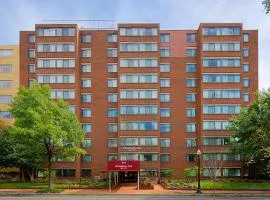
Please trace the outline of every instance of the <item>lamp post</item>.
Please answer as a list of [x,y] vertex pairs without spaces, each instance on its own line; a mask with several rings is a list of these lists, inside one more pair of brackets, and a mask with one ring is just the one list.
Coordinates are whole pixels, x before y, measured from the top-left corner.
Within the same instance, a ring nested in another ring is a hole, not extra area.
[[197,161],[198,169],[197,174],[198,182],[197,193],[201,194],[199,193],[201,193],[201,189],[200,180],[201,179],[200,174],[200,170],[201,172],[200,167],[201,169],[200,163],[201,165],[200,157],[202,153],[198,148],[197,153]]

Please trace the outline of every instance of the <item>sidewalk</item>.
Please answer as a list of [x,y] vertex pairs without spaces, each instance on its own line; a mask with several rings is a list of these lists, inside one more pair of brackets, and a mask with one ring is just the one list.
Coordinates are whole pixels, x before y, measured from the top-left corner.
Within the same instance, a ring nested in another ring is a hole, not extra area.
[[[119,188],[113,189],[110,193],[108,189],[68,189],[64,190],[61,194],[139,194],[146,195],[144,194],[155,195],[164,194],[168,195],[183,194],[194,194],[197,192],[194,190],[171,190],[165,189],[156,183],[153,190],[137,190],[136,185],[130,185],[120,186]],[[269,195],[270,197],[270,190],[259,191],[239,190],[216,190],[216,195],[222,194],[243,195],[256,195],[254,194],[263,195]],[[36,193],[37,189],[0,189],[0,195],[7,194],[32,194]],[[212,190],[204,190],[202,189],[203,194],[212,194],[215,192]]]

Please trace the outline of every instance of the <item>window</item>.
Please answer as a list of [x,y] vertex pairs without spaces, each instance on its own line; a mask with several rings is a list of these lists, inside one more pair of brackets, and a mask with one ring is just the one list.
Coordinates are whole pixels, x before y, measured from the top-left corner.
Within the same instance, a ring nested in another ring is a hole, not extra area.
[[109,153],[107,156],[108,161],[118,160],[118,157],[117,153]]
[[0,80],[0,88],[11,88],[12,86],[12,81],[10,80]]
[[63,75],[52,74],[50,75],[39,75],[37,76],[38,80],[38,83],[48,83],[52,84],[57,83],[75,83],[75,75],[67,75],[69,74]]
[[81,67],[81,72],[91,72],[91,64],[82,64]]
[[75,50],[75,46],[72,42],[72,44],[66,43],[68,44],[57,43],[53,43],[51,44],[38,44],[37,47],[37,51],[40,52],[74,52]]
[[202,63],[204,68],[205,67],[240,67],[240,58],[203,58]]
[[213,98],[211,99],[218,98],[240,98],[240,90],[238,89],[230,89],[232,90],[228,89],[229,90],[224,89],[224,90],[213,89],[211,90],[203,90],[203,98]]
[[117,42],[117,35],[115,34],[109,34],[107,37],[107,42]]
[[11,57],[12,55],[12,50],[4,49],[0,49],[0,57]]
[[248,33],[244,33],[243,36],[243,42],[249,42],[249,34]]
[[157,96],[158,92],[155,88],[155,90],[150,90],[150,89],[148,90],[121,90],[120,93],[120,98],[123,99],[157,99]]
[[83,123],[82,126],[82,128],[85,133],[89,133],[92,132],[92,124],[88,123]]
[[37,30],[38,36],[75,36],[76,32],[76,29],[74,28],[38,28]]
[[12,100],[12,96],[6,95],[0,95],[0,104],[4,104],[11,103]]
[[108,128],[108,132],[113,133],[117,132],[118,128],[116,127],[118,127],[117,123],[109,123],[107,127]]
[[160,34],[160,42],[170,42],[170,34]]
[[192,78],[187,78],[186,81],[186,87],[196,87],[196,79]]
[[160,162],[170,162],[170,154],[160,154]]
[[72,113],[76,113],[76,106],[74,105],[69,105],[69,109]]
[[75,169],[56,169],[56,176],[59,177],[75,177]]
[[64,99],[75,99],[75,91],[73,90],[65,89],[67,90],[57,89],[52,89],[51,92],[51,99],[55,99],[59,98]]
[[170,72],[170,64],[160,64],[160,72]]
[[117,139],[108,139],[108,147],[112,148],[116,148],[117,146]]
[[240,81],[240,74],[203,74],[203,83],[239,83]]
[[132,58],[124,58],[126,59],[121,58],[120,61],[120,67],[156,67],[158,66],[158,62],[157,58],[140,58],[136,59]]
[[247,48],[243,48],[243,57],[248,57],[249,55],[249,49]]
[[239,114],[240,112],[240,110],[241,106],[239,105],[203,105],[203,114]]
[[169,123],[161,123],[160,126],[160,132],[165,133],[171,132],[171,124]]
[[166,148],[164,147],[170,147],[170,139],[160,139],[160,147]]
[[222,171],[223,172],[223,176],[228,177],[240,177],[241,175],[241,169],[239,168],[223,168]]
[[139,52],[152,51],[156,51],[158,50],[157,46],[158,47],[157,43],[120,43],[120,51],[123,52]]
[[31,43],[35,43],[35,35],[28,35],[28,42]]
[[91,117],[92,111],[91,113],[91,109],[87,108],[82,108],[81,113],[81,114],[83,118],[87,118]]
[[124,130],[129,131],[134,130],[151,131],[158,130],[158,125],[156,121],[149,122],[143,121],[127,121],[123,122],[123,120],[120,124],[120,130]]
[[33,64],[28,64],[28,72],[30,73],[34,73],[35,71],[35,65]]
[[187,33],[186,36],[186,41],[189,42],[196,42],[196,34],[194,33]]
[[197,158],[196,156],[198,155],[192,154],[187,154],[186,157],[186,161],[189,162],[194,162],[198,159]]
[[113,48],[115,49],[109,48],[107,51],[107,56],[110,57],[117,57],[117,49]]
[[118,33],[122,36],[157,36],[158,34],[158,29],[156,28],[120,28],[120,33]]
[[161,48],[160,51],[160,57],[170,57],[170,49],[168,48]]
[[118,100],[118,95],[116,94],[111,94],[113,93],[109,94],[108,95],[108,102],[112,103],[116,103]]
[[228,145],[234,140],[231,138],[226,136],[222,137],[223,136],[219,137],[215,137],[212,136],[208,137],[204,137],[203,140],[203,145],[208,146],[226,145]]
[[81,57],[91,57],[91,49],[81,49]]
[[152,153],[141,153],[140,156],[140,161],[158,161],[158,154]]
[[196,115],[196,109],[194,108],[188,108],[187,110],[186,108],[186,113],[187,117],[195,117]]
[[107,64],[107,72],[117,72],[117,64]]
[[250,79],[248,78],[243,78],[243,87],[249,87],[250,85]]
[[196,72],[196,64],[186,64],[186,72],[191,72],[189,73],[193,72]]
[[186,56],[189,57],[196,57],[197,53],[197,49],[195,48],[187,48],[186,51]]
[[81,94],[81,99],[82,103],[90,103],[92,99],[92,98],[91,94],[87,93],[89,94],[85,93],[83,94]]
[[170,102],[170,94],[168,93],[161,93],[160,96],[160,102],[164,103],[169,102]]
[[121,137],[120,140],[120,145],[123,146],[139,146],[139,138],[137,137]]
[[81,35],[81,42],[84,43],[90,43],[91,41],[91,35]]
[[186,140],[187,144],[186,142],[187,147],[196,147],[196,139],[194,138],[189,138]]
[[68,59],[38,59],[38,68],[74,68],[75,66],[75,59],[71,59],[67,58]]
[[164,78],[160,79],[160,87],[170,87],[170,79],[168,78]]
[[92,156],[90,154],[86,154],[82,156],[82,162],[88,162],[86,163],[92,162]]
[[34,81],[34,79],[28,79],[28,86],[29,86],[33,85]]
[[12,118],[11,113],[8,111],[0,111],[0,118],[3,119],[8,119]]
[[12,72],[12,65],[0,65],[0,73],[5,73]]
[[203,51],[240,51],[240,43],[239,43],[233,42],[235,43],[203,43]]
[[140,137],[139,140],[139,145],[142,146],[157,146],[158,144],[158,138],[154,137]]
[[249,102],[250,101],[249,98],[249,93],[243,93],[243,101],[245,102]]
[[158,82],[158,78],[157,74],[121,74],[120,77],[120,82],[123,83],[156,83]]
[[186,94],[186,101],[189,102],[195,102],[196,100],[196,94],[194,93],[188,93],[190,94]]
[[29,49],[28,52],[28,57],[31,58],[35,58],[35,50],[33,49]]
[[186,126],[186,131],[189,132],[196,132],[196,124],[194,123],[188,123]]
[[230,125],[229,121],[225,120],[221,121],[223,120],[215,120],[217,121],[211,120],[212,121],[208,120],[210,121],[205,120],[204,122],[203,120],[203,130],[227,130],[226,127],[228,127]]
[[169,108],[160,108],[160,117],[170,117],[171,109]]
[[206,27],[208,28],[203,28],[202,30],[202,34],[205,36],[210,36],[227,35],[240,35],[240,27]]
[[109,108],[107,111],[107,116],[110,117],[117,117],[118,116],[118,112],[117,108]]
[[121,104],[120,109],[120,114],[123,115],[153,115],[158,114],[158,106],[152,105],[133,105],[127,106],[129,105],[122,106]]
[[81,82],[81,87],[85,88],[89,87],[87,88],[91,87],[91,79],[82,79]]
[[92,173],[91,169],[81,169],[81,177],[91,177]]
[[108,79],[107,82],[107,87],[112,88],[118,87],[117,86],[117,79]]
[[248,63],[244,63],[243,66],[243,71],[245,72],[249,72],[250,68],[250,65]]
[[92,140],[90,139],[84,139],[82,146],[84,148],[90,148],[92,145]]

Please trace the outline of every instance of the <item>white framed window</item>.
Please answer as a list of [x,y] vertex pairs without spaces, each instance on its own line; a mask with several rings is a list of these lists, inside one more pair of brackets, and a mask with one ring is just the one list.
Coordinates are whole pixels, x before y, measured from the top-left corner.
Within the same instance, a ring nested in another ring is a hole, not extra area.
[[160,87],[170,87],[170,78],[161,78],[160,81]]
[[170,102],[170,93],[160,93],[160,102],[167,103],[165,102]]
[[249,34],[247,33],[243,33],[243,42],[249,42]]
[[83,48],[85,49],[81,49],[81,57],[91,57],[91,49],[89,48]]
[[170,57],[171,56],[171,52],[169,48],[161,48],[160,51],[160,57]]
[[243,87],[249,87],[250,85],[250,79],[248,78],[243,78]]
[[91,72],[91,64],[81,64],[81,72]]
[[117,86],[117,79],[115,79],[109,78],[111,79],[107,79],[107,87],[112,88],[118,87]]
[[10,49],[0,49],[0,57],[11,57],[12,55],[12,50]]
[[186,87],[196,87],[196,78],[187,78],[186,81]]
[[115,48],[108,48],[107,52],[107,56],[110,57],[117,57],[117,49]]
[[194,123],[188,123],[186,126],[186,130],[188,133],[195,132],[196,132],[196,124]]
[[245,102],[249,102],[250,101],[250,97],[249,93],[243,93],[242,97],[243,95],[243,101]]
[[35,58],[35,49],[28,49],[28,57],[31,58]]
[[35,35],[31,35],[33,34],[29,35],[28,36],[28,42],[31,43],[35,43]]
[[190,93],[186,94],[186,101],[189,102],[195,102],[196,100],[196,94],[194,93]]
[[81,35],[81,42],[84,43],[90,43],[92,39],[90,34],[86,34],[88,35]]
[[117,72],[117,64],[113,63],[109,63],[108,65],[107,63],[107,72]]
[[196,147],[197,146],[196,142],[196,138],[187,138],[186,143],[187,147]]
[[35,64],[28,64],[28,72],[30,73],[34,73],[35,71]]
[[113,118],[118,117],[118,109],[116,108],[109,108],[107,111],[107,115],[108,117],[112,117]]
[[12,86],[12,80],[0,80],[0,88],[11,88]]
[[108,131],[109,132],[113,133],[117,132],[118,128],[118,124],[116,123],[109,123],[107,127]]
[[243,48],[243,57],[249,57],[249,49],[247,48]]
[[92,116],[92,112],[90,108],[82,108],[81,111],[81,116],[84,118],[90,118]]
[[82,103],[90,103],[92,100],[92,95],[89,93],[82,93],[81,95],[81,99]]
[[170,34],[168,33],[162,33],[164,34],[160,34],[160,42],[170,42]]
[[195,117],[196,115],[196,109],[194,108],[188,108],[187,107],[186,112],[187,117]]
[[249,72],[250,71],[250,67],[249,63],[244,63],[243,66],[243,71],[245,72]]
[[108,34],[107,38],[107,42],[117,42],[117,34]]
[[10,64],[6,64],[4,65],[0,65],[0,73],[7,73],[12,72],[12,65]]
[[117,103],[118,101],[118,94],[116,93],[109,93],[108,96],[108,102],[111,103]]
[[170,117],[171,113],[171,109],[169,108],[160,108],[160,117]]
[[109,139],[108,140],[108,147],[111,148],[116,148],[118,146],[117,142],[118,144],[117,138],[111,138]]
[[91,86],[91,79],[81,79],[81,87],[86,88],[92,87]]
[[168,63],[169,64],[165,63],[167,64],[160,64],[160,72],[170,72],[170,64]]

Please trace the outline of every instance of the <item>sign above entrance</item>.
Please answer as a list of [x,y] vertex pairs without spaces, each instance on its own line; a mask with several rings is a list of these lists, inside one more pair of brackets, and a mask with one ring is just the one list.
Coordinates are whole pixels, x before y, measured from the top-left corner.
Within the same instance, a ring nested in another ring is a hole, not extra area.
[[110,171],[140,171],[140,161],[122,161],[117,160],[113,161],[108,161],[108,163],[107,170]]

